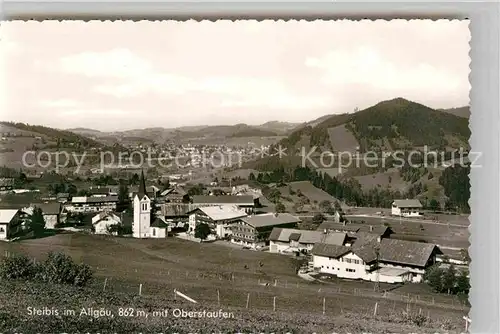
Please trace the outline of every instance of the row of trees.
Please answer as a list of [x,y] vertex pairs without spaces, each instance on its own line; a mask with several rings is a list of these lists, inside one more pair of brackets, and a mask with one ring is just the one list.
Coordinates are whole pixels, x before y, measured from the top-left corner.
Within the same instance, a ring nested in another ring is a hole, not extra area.
[[450,264],[447,268],[443,268],[440,264],[435,264],[428,269],[425,274],[424,279],[436,292],[449,294],[466,295],[469,293],[470,287],[468,272],[464,270],[457,270],[453,264]]

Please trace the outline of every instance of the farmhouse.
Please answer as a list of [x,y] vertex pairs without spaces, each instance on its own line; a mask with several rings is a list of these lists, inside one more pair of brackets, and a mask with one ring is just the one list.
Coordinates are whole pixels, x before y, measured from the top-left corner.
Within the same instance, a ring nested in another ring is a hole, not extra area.
[[365,232],[381,236],[382,238],[386,238],[390,236],[393,232],[391,228],[387,226],[381,225],[376,226],[360,223],[338,223],[330,221],[325,221],[319,225],[317,231],[330,232],[339,232],[346,233],[353,236],[361,232]]
[[167,189],[160,193],[160,196],[164,198],[165,203],[188,203],[189,201],[189,197],[187,193],[183,188],[179,187],[174,187],[176,188],[171,188]]
[[[160,190],[158,187],[154,186],[148,186],[144,189],[146,189],[147,194],[149,194],[149,198],[154,199],[156,199],[160,194]],[[132,200],[134,198],[136,194],[140,192],[140,186],[132,186],[129,190],[129,196]]]
[[270,243],[270,247],[269,251],[273,253],[281,253],[298,252],[309,253],[316,243],[322,243],[342,246],[346,243],[347,237],[346,233],[334,232],[327,232],[303,230],[284,228],[274,228],[269,238]]
[[114,225],[119,225],[122,223],[120,218],[115,214],[111,212],[102,212],[92,217],[92,225],[94,229],[95,234],[115,234],[116,236],[117,232],[110,233],[109,228]]
[[178,226],[180,227],[189,222],[189,216],[188,212],[192,209],[190,203],[164,203],[160,205],[161,214],[170,225]]
[[108,187],[93,187],[88,190],[88,193],[89,191],[91,197],[105,197],[111,195],[112,190]]
[[392,204],[391,214],[393,215],[405,217],[417,217],[421,216],[420,210],[422,209],[422,205],[419,200],[415,199],[395,200]]
[[16,209],[0,209],[0,240],[7,240],[15,236],[19,231],[21,229],[22,223],[20,211]]
[[106,211],[111,211],[115,210],[118,200],[118,196],[114,196],[94,197],[78,196],[80,197],[73,197],[71,201],[65,204],[65,209],[67,212],[86,213]]
[[241,218],[231,226],[232,235],[231,236],[231,242],[254,248],[259,248],[265,246],[268,242],[274,228],[279,227],[287,228],[286,227],[292,228],[297,226],[300,219],[288,213],[267,213],[265,214],[254,215]]
[[60,222],[61,210],[61,204],[58,202],[53,202],[51,203],[46,203],[34,204],[34,206],[39,208],[43,211],[42,212],[45,222],[45,228],[52,229],[56,227]]
[[188,212],[189,218],[189,223],[188,234],[195,234],[195,229],[198,224],[205,223],[211,228],[213,234],[214,234],[219,238],[228,238],[232,233],[232,229],[231,225],[240,219],[247,216],[247,213],[234,205],[222,205],[218,206],[214,206],[198,207]]
[[351,247],[332,245],[321,243],[315,244],[312,250],[313,258],[313,266],[317,271],[334,275],[341,278],[356,279],[389,283],[416,282],[421,282],[426,269],[436,262],[436,255],[441,253],[438,247],[432,244],[398,240],[377,238],[375,242],[355,244]]
[[68,202],[70,198],[70,194],[68,193],[57,193],[56,198],[57,201],[64,204],[64,203]]
[[255,206],[255,201],[253,196],[233,196],[229,195],[213,196],[195,195],[192,199],[193,206],[199,207],[216,206],[225,206],[229,205],[232,206],[236,205],[239,209],[244,210],[248,214],[253,214]]

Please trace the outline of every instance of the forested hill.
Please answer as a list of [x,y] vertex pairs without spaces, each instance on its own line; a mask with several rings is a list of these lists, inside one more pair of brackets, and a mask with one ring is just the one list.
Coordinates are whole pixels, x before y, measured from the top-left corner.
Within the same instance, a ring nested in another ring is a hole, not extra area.
[[392,100],[384,101],[366,109],[350,114],[333,115],[315,126],[302,127],[281,141],[282,146],[295,148],[299,145],[325,147],[336,151],[361,149],[361,151],[378,150],[392,151],[402,149],[410,149],[426,145],[430,147],[443,149],[450,148],[468,148],[468,140],[471,135],[467,118],[457,116],[452,113],[433,109],[421,104],[401,98],[397,98]]

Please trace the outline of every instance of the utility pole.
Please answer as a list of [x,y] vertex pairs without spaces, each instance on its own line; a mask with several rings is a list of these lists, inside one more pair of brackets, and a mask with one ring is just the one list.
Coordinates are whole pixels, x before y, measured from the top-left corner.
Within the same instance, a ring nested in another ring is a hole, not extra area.
[[380,248],[378,244],[375,248],[376,258],[376,275],[375,288],[375,292],[379,292],[380,288],[379,281],[379,258]]

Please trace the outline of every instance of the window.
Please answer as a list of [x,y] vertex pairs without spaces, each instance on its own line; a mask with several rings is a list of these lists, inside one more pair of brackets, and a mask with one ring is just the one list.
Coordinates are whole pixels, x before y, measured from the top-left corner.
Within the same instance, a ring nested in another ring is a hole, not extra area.
[[157,235],[156,234],[156,229],[153,229],[153,236]]
[[0,227],[0,232],[5,232],[4,228],[2,227]]
[[346,270],[345,268],[346,272],[352,272],[352,273],[356,271],[354,269],[346,268]]

